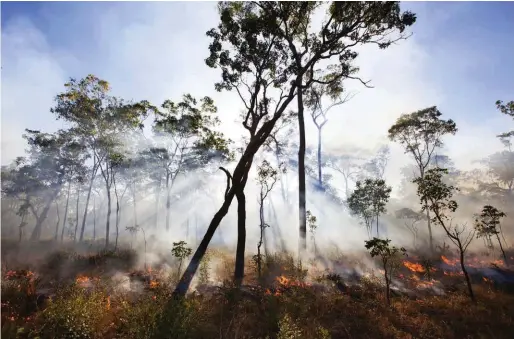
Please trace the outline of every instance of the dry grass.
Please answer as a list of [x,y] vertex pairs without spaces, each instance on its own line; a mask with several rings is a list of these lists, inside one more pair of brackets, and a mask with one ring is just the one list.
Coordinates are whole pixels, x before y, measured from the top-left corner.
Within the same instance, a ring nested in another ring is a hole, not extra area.
[[[131,290],[127,289],[128,283],[113,282],[112,271],[103,267],[112,264],[113,260],[126,261],[127,265],[119,264],[120,269],[132,263],[132,255],[108,253],[93,257],[70,256],[65,260],[55,255],[48,259],[44,270],[38,271],[33,267],[34,274],[18,271],[2,271],[2,338],[235,338],[452,338],[511,338],[514,325],[514,295],[497,290],[492,284],[484,283],[474,285],[478,302],[473,305],[460,287],[460,277],[452,277],[459,287],[453,292],[448,291],[442,296],[433,295],[414,297],[394,295],[391,307],[386,306],[383,288],[376,277],[363,278],[342,292],[326,279],[310,277],[304,282],[306,271],[297,267],[292,257],[287,255],[272,255],[266,262],[262,286],[258,284],[254,262],[248,257],[245,283],[246,287],[239,291],[228,284],[232,276],[233,258],[218,251],[210,253],[211,282],[226,282],[204,294],[194,293],[180,301],[170,301],[170,295],[174,282],[165,272],[132,272]],[[79,267],[84,273],[77,279],[67,280],[63,278],[62,269],[57,267]],[[61,273],[53,277],[49,267]],[[282,285],[277,282],[277,276],[281,277]],[[46,288],[52,292],[40,292]]]

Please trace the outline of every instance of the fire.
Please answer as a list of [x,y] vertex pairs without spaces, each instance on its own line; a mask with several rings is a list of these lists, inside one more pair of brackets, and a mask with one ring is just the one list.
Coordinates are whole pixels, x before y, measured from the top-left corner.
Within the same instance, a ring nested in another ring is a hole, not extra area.
[[310,284],[305,282],[297,281],[292,280],[284,276],[278,276],[276,279],[279,284],[285,287],[295,286],[302,287],[306,287],[310,286]]
[[110,310],[111,304],[110,296],[108,296],[107,299],[106,309],[109,310]]
[[409,270],[413,272],[417,272],[421,273],[425,272],[425,268],[420,264],[414,263],[407,261],[403,261],[404,266],[408,268]]
[[76,277],[76,283],[82,285],[87,283],[91,280],[90,279],[89,277],[82,275],[80,275]]
[[441,255],[441,260],[446,264],[450,266],[454,266],[460,261],[456,260],[451,260],[446,257],[443,255]]
[[160,283],[154,280],[151,280],[149,283],[149,287],[152,289],[157,287],[159,284]]

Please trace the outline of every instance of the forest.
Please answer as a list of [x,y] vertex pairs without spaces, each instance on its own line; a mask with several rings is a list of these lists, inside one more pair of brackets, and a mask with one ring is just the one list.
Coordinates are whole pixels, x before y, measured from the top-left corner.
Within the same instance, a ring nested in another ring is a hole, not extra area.
[[[223,129],[216,101],[187,94],[158,103],[114,96],[109,82],[92,74],[65,82],[48,111],[66,127],[55,132],[27,129],[23,135],[27,151],[1,170],[1,306],[2,338],[511,338],[514,323],[514,132],[507,129],[496,138],[502,150],[476,160],[474,169],[458,169],[443,144],[460,132],[451,112],[441,112],[436,105],[401,114],[394,124],[382,127],[390,139],[372,152],[354,148],[336,152],[323,149],[323,130],[353,97],[347,83],[359,84],[365,92],[374,90],[369,80],[359,76],[359,48],[370,45],[378,53],[402,43],[416,27],[416,13],[401,10],[399,2],[263,2],[219,2],[219,25],[206,32],[211,44],[205,47],[205,65],[220,72],[215,91],[232,93],[239,101],[239,140],[231,140]],[[401,146],[410,161],[402,166],[400,187],[394,188],[386,176],[393,144]],[[491,102],[491,111],[514,119],[514,97]],[[316,134],[305,133],[308,124],[315,126]],[[319,14],[321,26],[313,24]]]

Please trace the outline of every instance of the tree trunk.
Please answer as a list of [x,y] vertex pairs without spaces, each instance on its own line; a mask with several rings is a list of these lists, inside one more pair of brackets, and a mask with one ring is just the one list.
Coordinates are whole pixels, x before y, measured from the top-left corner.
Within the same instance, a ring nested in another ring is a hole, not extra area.
[[505,266],[508,266],[509,263],[508,263],[506,254],[504,250],[498,233],[496,233],[497,240],[499,244],[500,249],[502,253],[503,259],[504,257],[504,262]]
[[377,214],[376,221],[376,226],[377,234],[377,238],[379,238],[379,218]]
[[67,196],[65,210],[63,223],[61,235],[61,243],[63,242],[64,234],[66,226],[67,217],[69,204],[69,199],[71,187],[71,180],[68,184]]
[[105,248],[108,248],[109,243],[110,227],[111,207],[111,196],[110,187],[107,187],[107,209],[106,228],[106,233]]
[[306,224],[306,188],[305,165],[305,158],[306,144],[304,115],[303,94],[301,89],[299,89],[297,94],[298,106],[299,137],[298,166],[299,194],[299,258],[301,258],[306,251],[307,247],[306,236],[307,229]]
[[228,212],[230,206],[235,195],[234,191],[229,191],[229,194],[225,197],[225,201],[216,214],[215,214],[208,227],[206,233],[194,254],[188,266],[179,281],[173,293],[176,296],[184,296],[188,289],[202,259],[215,232],[222,220]]
[[170,227],[170,214],[171,198],[171,194],[169,185],[170,177],[170,173],[167,173],[166,180],[166,189],[167,193],[166,208],[166,231],[169,231]]
[[133,204],[134,222],[134,227],[136,227],[138,226],[137,219],[137,207],[136,194],[136,190],[135,183],[134,183],[132,191],[133,195]]
[[260,236],[257,248],[257,259],[258,277],[260,280],[261,276],[262,269],[261,258],[261,247],[263,243],[264,233],[265,224],[264,217],[264,208],[263,206],[264,202],[264,198],[262,193],[261,191],[260,198],[260,207],[259,211],[260,221]]
[[161,186],[161,180],[159,180],[159,182],[156,195],[156,201],[155,212],[154,225],[154,229],[157,229],[158,225],[158,217],[160,204]]
[[232,187],[226,191],[223,204],[210,222],[205,235],[176,287],[173,293],[173,297],[180,297],[185,295],[213,236],[216,230],[227,213],[236,193],[244,191],[247,175],[251,168],[253,158],[263,144],[267,139],[272,131],[276,123],[294,97],[295,85],[290,90],[288,97],[283,102],[271,120],[266,121],[252,138],[248,144],[233,173],[232,180]]
[[321,143],[322,139],[321,132],[321,127],[318,127],[318,143],[317,152],[318,172],[318,183],[320,188],[322,188],[323,184],[322,179],[322,168],[321,157],[322,155],[321,150],[322,146]]
[[116,219],[115,223],[116,231],[115,246],[115,250],[117,249],[119,236],[119,232],[120,214],[120,205],[118,196],[116,194]]
[[242,284],[244,276],[245,256],[246,230],[246,201],[244,191],[239,191],[236,195],[238,207],[237,211],[238,217],[238,236],[236,254],[235,268],[234,275],[234,281],[236,286],[240,287]]
[[59,206],[57,202],[56,203],[56,209],[57,219],[55,231],[54,240],[57,241],[58,239],[59,228],[60,220]]
[[41,234],[41,230],[43,222],[46,220],[48,213],[52,203],[60,192],[60,182],[57,189],[55,189],[51,196],[48,199],[46,205],[43,210],[39,217],[36,218],[36,224],[30,238],[31,241],[35,241],[40,239]]
[[434,252],[433,239],[431,224],[430,213],[428,207],[428,203],[426,200],[425,203],[427,220],[428,220],[427,226],[428,224],[429,238],[429,243],[431,254],[433,255]]
[[74,236],[74,242],[76,242],[77,238],[78,229],[79,223],[79,210],[80,192],[80,185],[77,190],[76,210],[76,222]]
[[461,240],[457,240],[458,248],[459,246],[460,258],[460,262],[462,271],[465,277],[466,282],[468,290],[468,291],[471,301],[475,302],[475,298],[471,283],[468,272],[467,271],[465,267],[464,260],[464,250],[460,241]]
[[94,203],[93,211],[93,218],[94,216],[93,223],[93,242],[97,241],[96,240],[96,198],[93,198],[93,205]]
[[87,219],[88,207],[90,199],[92,188],[96,174],[98,170],[98,166],[95,161],[93,165],[93,169],[91,178],[90,183],[88,189],[88,193],[86,199],[84,210],[83,218],[81,228],[81,232],[79,240],[81,242],[83,241],[83,237],[85,229],[85,227]]

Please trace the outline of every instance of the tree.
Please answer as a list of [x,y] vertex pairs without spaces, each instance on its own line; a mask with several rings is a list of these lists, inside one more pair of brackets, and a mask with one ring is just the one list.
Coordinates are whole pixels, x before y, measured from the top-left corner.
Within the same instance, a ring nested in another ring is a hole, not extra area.
[[[352,99],[348,93],[344,97],[341,92],[343,88],[338,88],[333,92],[329,92],[330,87],[315,84],[307,91],[306,96],[305,105],[310,109],[310,113],[312,120],[318,131],[317,150],[318,178],[318,183],[320,187],[323,185],[322,166],[322,129],[328,121],[328,112],[333,108],[341,105]],[[323,104],[323,100],[326,96],[332,101],[326,108]]]
[[466,230],[465,226],[452,225],[452,220],[449,214],[455,212],[458,207],[457,201],[452,200],[454,192],[459,190],[455,187],[447,184],[443,182],[443,175],[448,173],[447,169],[435,168],[427,171],[423,178],[420,177],[414,180],[418,187],[418,191],[423,210],[428,209],[435,214],[431,221],[442,227],[450,240],[456,245],[459,251],[461,269],[465,277],[471,301],[476,301],[469,276],[465,266],[465,253],[474,236],[475,232],[471,231],[465,235]]
[[367,227],[369,236],[371,237],[372,232],[371,230],[373,221],[376,221],[377,238],[379,235],[379,216],[386,212],[386,205],[389,199],[392,188],[386,185],[385,181],[381,179],[367,179],[363,182],[357,181],[356,188],[348,200],[348,205],[351,211],[362,219]]
[[376,155],[373,157],[363,165],[363,171],[361,171],[361,181],[366,174],[374,178],[379,179],[383,179],[385,174],[385,170],[387,166],[390,156],[390,149],[388,145],[383,145],[385,146],[380,147]]
[[399,255],[406,255],[406,251],[404,247],[399,248],[395,246],[390,246],[391,240],[387,239],[382,239],[374,237],[374,238],[365,242],[365,248],[369,250],[371,257],[379,256],[382,262],[382,266],[384,270],[384,276],[386,284],[386,302],[390,307],[390,286],[392,279],[394,271],[399,267],[398,258]]
[[[514,101],[510,101],[506,103],[500,100],[497,100],[496,103],[497,108],[501,113],[511,117],[514,119]],[[509,138],[514,137],[514,131],[508,131],[510,132],[506,132],[499,135],[498,136],[502,141],[506,143],[507,142]]]
[[343,177],[345,188],[345,197],[347,201],[350,196],[350,180],[355,180],[358,175],[362,172],[362,158],[358,156],[350,154],[343,154],[341,155],[333,155],[328,157],[327,162],[328,167],[340,173]]
[[496,237],[499,246],[506,265],[508,264],[507,257],[505,252],[501,241],[499,236],[501,229],[500,220],[507,215],[505,213],[490,205],[485,205],[482,210],[480,214],[476,217],[475,222],[475,229],[477,233],[477,238],[487,238],[491,243],[491,237]]
[[[284,37],[290,28],[298,28],[308,22],[309,18],[299,20],[309,7],[304,3],[288,3],[287,8],[282,8],[281,3],[271,2],[263,3],[247,2],[243,3],[231,2],[221,2],[219,8],[221,22],[217,29],[210,30],[207,34],[213,40],[209,47],[211,54],[206,61],[208,66],[222,68],[222,82],[215,84],[218,90],[236,90],[245,107],[246,113],[243,125],[249,133],[250,138],[233,172],[228,178],[229,184],[225,191],[224,202],[212,220],[203,239],[175,290],[174,295],[184,295],[216,229],[227,212],[234,197],[243,195],[248,175],[254,156],[266,141],[277,123],[298,92],[306,73],[313,74],[304,84],[308,87],[314,82],[314,71],[320,61],[339,56],[340,62],[338,66],[343,76],[347,76],[350,69],[349,62],[357,56],[350,48],[363,43],[378,43],[373,39],[382,37],[395,31],[401,31],[415,22],[415,16],[409,12],[401,13],[398,3],[331,3],[327,19],[312,46],[312,54],[308,55],[301,68],[297,67],[288,50],[291,45]],[[238,251],[235,271],[240,277],[244,271],[243,243],[245,210],[238,208]],[[277,99],[271,100],[272,92],[277,93]],[[387,40],[379,45],[387,46]],[[305,239],[305,231],[299,235]]]
[[317,249],[315,239],[315,234],[317,227],[317,219],[315,215],[313,215],[308,209],[307,214],[307,220],[309,228],[309,230],[311,234],[311,238],[313,246],[313,249],[314,255],[317,255]]
[[[180,102],[176,103],[167,99],[161,106],[162,110],[158,111],[154,123],[153,130],[156,136],[160,138],[155,146],[146,151],[146,156],[155,157],[154,162],[163,170],[166,190],[166,231],[170,229],[171,201],[171,191],[178,175],[188,170],[193,170],[207,163],[215,157],[229,158],[230,154],[228,147],[230,140],[226,140],[223,135],[215,130],[219,123],[219,119],[216,115],[217,108],[211,98],[205,97],[199,101],[187,93]],[[159,184],[163,177],[159,177]]]
[[73,133],[78,136],[89,151],[93,161],[90,173],[90,182],[85,204],[80,241],[82,241],[87,218],[88,207],[92,188],[97,172],[100,169],[106,187],[108,216],[106,222],[106,247],[109,243],[111,200],[112,172],[111,160],[118,154],[123,143],[122,138],[125,132],[138,128],[142,129],[144,118],[157,109],[145,100],[135,103],[128,103],[121,99],[109,95],[110,88],[109,83],[93,75],[89,75],[78,81],[72,78],[65,84],[65,91],[57,95],[55,107],[51,110],[57,117],[71,124]]
[[404,224],[408,230],[412,233],[413,237],[413,246],[415,250],[417,247],[417,241],[418,231],[417,223],[422,220],[426,219],[426,216],[409,208],[403,208],[395,211],[395,216],[397,219],[401,219],[405,220]]
[[[430,164],[435,150],[443,146],[442,140],[442,136],[448,134],[454,135],[457,131],[456,123],[452,120],[444,120],[440,118],[442,113],[434,106],[408,114],[404,114],[389,128],[388,133],[389,139],[393,141],[397,141],[405,147],[405,152],[412,155],[418,168],[420,178],[423,179],[426,172]],[[430,246],[432,254],[434,250],[430,214],[430,208],[425,208],[427,215]]]
[[257,259],[258,273],[259,279],[261,276],[262,269],[261,246],[263,245],[265,228],[270,226],[265,222],[264,213],[264,202],[268,195],[272,190],[278,179],[278,171],[271,166],[268,161],[264,160],[261,165],[257,167],[257,181],[260,187],[260,191],[258,203],[259,203],[260,230],[260,234],[259,241],[257,247]]

